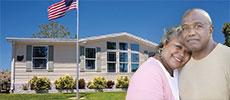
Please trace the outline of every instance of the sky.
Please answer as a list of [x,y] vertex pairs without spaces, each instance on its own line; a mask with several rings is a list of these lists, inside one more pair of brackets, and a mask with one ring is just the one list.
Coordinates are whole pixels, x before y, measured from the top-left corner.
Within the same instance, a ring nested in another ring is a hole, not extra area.
[[[122,32],[126,32],[148,40],[158,44],[163,35],[163,30],[168,29],[173,26],[181,24],[181,20],[183,15],[188,9],[195,8],[199,8],[203,9],[208,12],[211,17],[213,23],[214,29],[213,35],[214,41],[218,42],[223,44],[225,39],[222,30],[223,24],[230,21],[230,0],[164,0],[79,0],[79,37],[82,38],[93,36],[109,34]],[[48,15],[47,8],[51,5],[55,3],[62,1],[60,0],[0,0],[0,70],[10,70],[11,63],[12,43],[6,41],[6,37],[26,38],[31,37],[33,33],[39,33],[38,26],[42,24],[48,24],[53,21],[58,21],[58,23],[67,27],[73,37],[76,32],[76,21],[77,15],[76,10],[72,10],[68,12],[65,16],[55,20],[48,21]]]

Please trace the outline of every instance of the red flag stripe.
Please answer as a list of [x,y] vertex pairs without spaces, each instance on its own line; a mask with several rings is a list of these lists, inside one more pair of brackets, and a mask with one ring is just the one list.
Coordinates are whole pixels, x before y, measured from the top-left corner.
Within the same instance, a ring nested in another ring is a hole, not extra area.
[[64,16],[66,13],[61,13],[59,14],[48,18],[51,20],[51,19],[55,19],[55,18]]
[[65,5],[65,4],[64,0],[58,3],[56,3],[48,7],[48,9],[52,9],[57,7]]
[[62,9],[67,7],[64,5],[60,6],[55,7],[57,8],[48,9],[48,12],[50,12],[54,11],[58,9]]
[[61,14],[65,14],[65,12],[61,12],[51,15],[48,16],[51,18],[55,16],[57,16]]
[[76,6],[76,2],[73,2],[69,8],[68,11],[74,9],[78,8]]
[[64,11],[68,10],[65,6],[64,8],[58,9],[54,10],[56,11],[48,12],[49,15],[52,15],[59,12],[66,12]]
[[66,14],[61,14],[63,15],[54,16],[56,17],[49,18],[49,20],[53,20],[64,16]]
[[57,16],[63,15],[67,13],[63,12],[60,12],[58,13],[53,15],[49,15],[49,19],[50,18]]
[[48,7],[48,19],[51,20],[59,18],[65,15],[67,11],[68,12],[69,10],[76,9],[77,9],[76,4],[77,6],[77,2],[72,2],[70,6],[66,7],[65,1],[63,0],[63,1],[56,3]]

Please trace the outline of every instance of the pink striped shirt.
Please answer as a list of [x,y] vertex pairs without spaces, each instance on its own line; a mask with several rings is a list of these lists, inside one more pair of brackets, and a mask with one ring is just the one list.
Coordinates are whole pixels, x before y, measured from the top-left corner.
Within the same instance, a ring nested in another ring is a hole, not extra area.
[[159,64],[156,60],[156,59],[152,57],[147,60],[147,61],[143,63],[140,67],[135,73],[132,77],[130,82],[126,97],[126,100],[174,100],[174,97],[171,90],[169,82],[165,74]]

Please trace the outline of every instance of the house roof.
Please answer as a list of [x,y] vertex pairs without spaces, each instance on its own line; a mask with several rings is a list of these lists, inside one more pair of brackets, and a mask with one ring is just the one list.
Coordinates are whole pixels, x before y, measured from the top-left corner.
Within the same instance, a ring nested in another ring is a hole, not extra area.
[[[82,43],[86,43],[87,41],[96,40],[110,38],[123,36],[127,36],[136,40],[142,42],[152,45],[156,46],[157,44],[148,40],[144,39],[139,37],[126,32],[122,32],[120,33],[116,33],[103,35],[88,37],[79,39],[79,42]],[[75,43],[76,41],[76,39],[62,39],[58,38],[60,39],[50,38],[18,38],[12,37],[8,37],[5,39],[9,42],[68,42],[72,43],[70,42]]]

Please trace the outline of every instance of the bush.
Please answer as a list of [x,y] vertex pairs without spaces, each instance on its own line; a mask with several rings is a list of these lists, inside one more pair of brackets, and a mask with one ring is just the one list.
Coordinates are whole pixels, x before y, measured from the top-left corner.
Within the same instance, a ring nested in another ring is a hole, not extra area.
[[51,83],[49,79],[45,77],[40,78],[35,75],[35,77],[34,75],[32,79],[31,77],[31,81],[30,79],[29,83],[31,86],[31,90],[40,91],[45,91],[50,89],[51,88],[50,85]]
[[0,71],[0,91],[3,90],[9,91],[10,90],[11,78],[11,72],[6,70],[7,71]]
[[59,78],[57,81],[56,79],[54,83],[56,87],[56,89],[73,89],[74,87],[74,81],[72,77],[73,76],[67,75],[63,76],[65,77],[59,77]]
[[[85,80],[83,79],[79,79],[78,82],[78,88],[81,89],[85,89]],[[74,89],[76,89],[76,79],[75,77],[74,85]]]
[[120,77],[118,77],[117,80],[116,87],[119,88],[128,88],[129,82],[129,80],[127,76],[123,76],[125,77],[122,76]]
[[35,84],[36,86],[36,80],[37,82],[38,78],[36,75],[32,77],[29,82],[31,89],[32,90],[34,90]]
[[93,82],[89,81],[88,84],[88,88],[91,89],[104,89],[106,86],[106,79],[103,77],[98,76],[97,78],[95,75]]
[[28,84],[22,84],[23,90],[28,90]]
[[114,81],[110,80],[108,81],[107,82],[107,88],[112,88],[114,84]]

